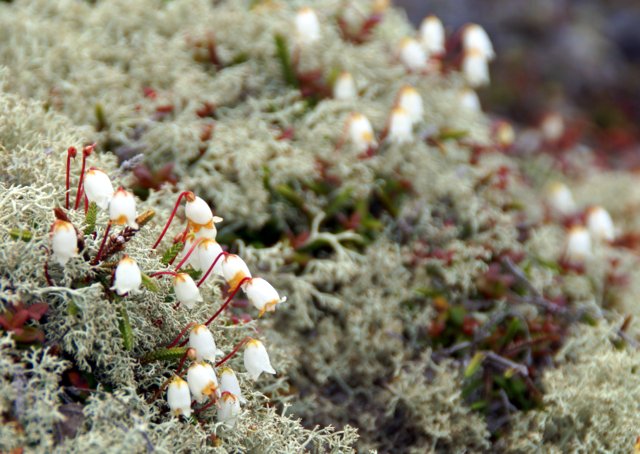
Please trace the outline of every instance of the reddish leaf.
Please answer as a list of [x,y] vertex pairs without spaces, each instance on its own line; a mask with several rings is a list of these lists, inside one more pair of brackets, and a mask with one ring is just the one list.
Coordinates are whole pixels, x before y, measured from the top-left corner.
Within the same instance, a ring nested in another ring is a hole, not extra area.
[[47,303],[36,303],[27,307],[27,310],[31,319],[39,321],[42,316],[47,312],[49,308]]

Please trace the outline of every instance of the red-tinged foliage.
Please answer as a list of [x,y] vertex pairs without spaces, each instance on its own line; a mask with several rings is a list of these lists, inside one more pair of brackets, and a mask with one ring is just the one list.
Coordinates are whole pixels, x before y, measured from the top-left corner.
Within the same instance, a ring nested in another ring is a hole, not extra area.
[[289,141],[293,139],[295,135],[295,130],[293,127],[289,126],[282,130],[278,136],[277,135],[276,140],[281,141]]
[[157,91],[150,87],[143,87],[143,91],[144,97],[150,99],[155,100],[157,97]]
[[178,181],[177,177],[173,172],[174,164],[170,163],[166,164],[157,170],[153,171],[144,163],[138,165],[133,169],[133,173],[137,180],[136,185],[134,185],[144,189],[151,189],[158,190],[163,184],[168,183],[175,185]]
[[204,102],[201,108],[197,109],[195,113],[200,118],[215,118],[216,110],[216,106],[213,104],[209,102]]
[[0,316],[0,327],[4,330],[11,333],[14,340],[21,343],[44,343],[44,332],[38,328],[33,326],[25,326],[30,320],[39,321],[45,314],[49,308],[47,303],[37,303],[27,306],[20,303],[8,307],[6,311]]
[[356,44],[362,44],[366,42],[370,39],[375,28],[383,20],[383,15],[379,13],[374,13],[364,20],[360,27],[354,30],[343,17],[338,17],[337,22],[340,33],[343,40]]

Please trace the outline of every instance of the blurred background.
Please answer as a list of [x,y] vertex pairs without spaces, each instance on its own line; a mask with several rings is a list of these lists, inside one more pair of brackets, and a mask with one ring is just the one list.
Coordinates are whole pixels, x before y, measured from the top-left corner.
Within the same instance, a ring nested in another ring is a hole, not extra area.
[[490,86],[479,91],[484,110],[511,119],[523,126],[536,126],[547,113],[558,112],[564,117],[568,125],[580,133],[580,140],[607,157],[601,161],[607,166],[640,171],[640,1],[634,0],[396,0],[395,4],[405,9],[411,21],[418,26],[425,15],[434,14],[441,18],[449,35],[466,23],[473,21],[483,26],[492,38],[498,57],[491,66],[492,82]]

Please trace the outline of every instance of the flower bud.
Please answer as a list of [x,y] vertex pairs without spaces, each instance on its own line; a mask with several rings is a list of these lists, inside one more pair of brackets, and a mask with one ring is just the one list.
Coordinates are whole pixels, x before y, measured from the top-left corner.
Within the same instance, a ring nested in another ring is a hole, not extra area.
[[235,395],[229,392],[223,392],[218,407],[217,417],[218,421],[224,423],[227,428],[232,428],[235,426],[237,418],[241,410],[239,400]]
[[176,416],[183,415],[188,418],[191,414],[191,396],[187,382],[176,375],[169,384],[167,392],[167,401],[172,414]]
[[459,106],[463,109],[469,111],[478,112],[482,111],[481,104],[476,92],[470,88],[463,88],[458,94],[458,98]]
[[189,347],[194,349],[196,353],[196,361],[201,361],[206,360],[213,363],[216,361],[216,356],[221,355],[221,351],[217,349],[213,335],[205,325],[195,325],[192,329],[189,336]]
[[251,339],[247,343],[244,352],[244,364],[247,371],[252,379],[255,380],[264,372],[271,374],[275,374],[276,372],[271,365],[268,354],[263,344],[259,340]]
[[295,23],[297,42],[303,45],[308,45],[320,40],[320,24],[317,16],[315,12],[312,8],[306,7],[298,11],[295,18]]
[[187,374],[187,382],[194,400],[201,403],[211,397],[219,395],[218,385],[218,381],[213,368],[210,364],[203,362],[196,362],[189,367]]
[[374,147],[377,143],[374,135],[372,126],[367,117],[359,113],[352,113],[347,121],[348,123],[348,134],[350,142],[354,145],[358,152],[364,152],[370,147]]
[[410,71],[420,71],[427,68],[427,56],[419,42],[412,38],[404,38],[400,46],[400,59],[403,65]]
[[[214,240],[204,238],[198,246],[194,254],[198,253],[198,262],[200,269],[206,272],[215,260],[223,251],[220,245]],[[212,272],[219,275],[222,275],[222,263],[225,257],[221,257],[217,262]]]
[[389,123],[388,140],[393,143],[399,144],[411,142],[413,138],[412,122],[409,116],[405,110],[399,107],[393,108]]
[[211,209],[207,203],[202,199],[190,193],[190,196],[187,196],[187,201],[185,205],[185,214],[190,223],[194,226],[194,230],[198,230],[199,227],[205,226],[209,227],[208,224],[210,224],[213,219],[213,214]]
[[203,302],[203,299],[196,284],[189,274],[183,273],[177,273],[174,278],[174,289],[178,302],[185,305],[189,309],[193,309],[197,303]]
[[481,52],[476,49],[472,49],[465,52],[462,63],[462,71],[468,84],[473,88],[489,84],[490,80],[488,64],[488,60]]
[[286,297],[280,298],[279,294],[271,284],[264,279],[259,277],[257,278],[253,278],[244,284],[243,285],[243,289],[251,303],[260,311],[260,317],[266,312],[274,312],[278,304],[286,301]]
[[550,184],[547,190],[546,200],[549,206],[556,215],[565,216],[573,214],[576,210],[576,206],[570,189],[562,183],[556,182],[551,184]]
[[234,254],[228,254],[221,260],[222,264],[221,269],[224,278],[232,290],[235,289],[244,277],[251,278],[251,274],[245,262],[238,256]]
[[400,91],[396,105],[396,107],[400,107],[406,111],[412,123],[415,124],[422,120],[424,112],[423,102],[422,98],[416,89],[410,86],[404,86]]
[[95,202],[98,207],[104,210],[108,208],[110,202],[114,195],[114,189],[110,179],[105,173],[100,170],[95,168],[90,168],[85,174],[83,182],[84,191],[89,202]]
[[357,91],[354,80],[352,76],[349,72],[342,72],[337,78],[334,84],[333,89],[333,98],[340,100],[351,100],[357,98]]
[[591,237],[588,230],[581,226],[575,226],[570,229],[566,240],[565,257],[570,263],[581,263],[591,256]]
[[126,254],[119,262],[116,268],[115,274],[114,285],[111,289],[116,291],[117,294],[121,296],[131,292],[136,292],[139,288],[142,282],[141,272],[136,262],[128,256]]
[[228,367],[223,367],[220,371],[220,392],[225,393],[225,392],[230,393],[237,397],[240,402],[243,403],[247,401],[242,397],[241,389],[237,377],[232,369]]
[[615,231],[612,219],[608,212],[603,207],[593,207],[588,210],[587,215],[587,227],[592,237],[599,241],[612,241],[615,237]]
[[485,30],[480,25],[474,24],[470,24],[464,27],[462,39],[463,43],[463,48],[466,53],[472,50],[477,50],[484,59],[491,62],[495,57],[495,53],[493,46],[489,37]]
[[53,256],[58,263],[63,266],[73,257],[78,256],[78,250],[77,241],[78,243],[77,233],[72,223],[56,219],[53,224],[50,231],[52,252]]
[[428,55],[439,55],[445,53],[445,31],[442,23],[440,19],[434,15],[430,15],[423,19],[419,30],[420,42]]
[[126,225],[134,229],[138,229],[138,225],[135,220],[137,216],[135,199],[133,194],[120,187],[115,193],[109,204],[109,214],[111,222],[118,225]]

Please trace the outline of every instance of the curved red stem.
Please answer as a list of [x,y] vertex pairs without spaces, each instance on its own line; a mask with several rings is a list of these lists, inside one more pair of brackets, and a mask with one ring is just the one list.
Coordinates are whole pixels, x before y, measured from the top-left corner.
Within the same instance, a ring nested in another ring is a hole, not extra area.
[[201,279],[197,282],[197,287],[200,287],[208,277],[218,261],[221,257],[230,254],[224,251],[219,254],[218,255],[208,269]]
[[101,243],[100,247],[95,257],[91,263],[93,265],[95,265],[100,261],[102,253],[112,225],[111,221],[110,220],[107,224],[106,230],[105,230],[103,239]]
[[190,328],[196,324],[194,322],[190,322],[178,335],[170,344],[168,344],[166,348],[172,348],[176,346],[181,339]]
[[81,171],[79,180],[78,185],[74,210],[77,210],[81,201],[83,192],[83,183],[85,171],[86,163],[86,159],[91,153],[95,144],[88,146],[83,149],[83,155]]
[[66,172],[66,188],[65,203],[65,207],[68,211],[70,200],[70,162],[73,157],[74,160],[77,153],[77,150],[73,147],[69,147],[67,151]]
[[175,277],[177,273],[169,270],[163,270],[165,271],[161,271],[155,272],[149,275],[149,277],[157,277],[163,275],[170,275]]
[[234,356],[242,347],[245,344],[252,338],[248,336],[247,336],[236,345],[232,351],[223,358],[217,362],[216,363],[216,367],[218,367],[222,365]]
[[181,260],[176,267],[176,271],[178,271],[186,262],[195,249],[203,239],[204,238],[198,238],[194,243],[189,250]]
[[157,240],[152,247],[152,250],[156,248],[166,233],[170,225],[174,218],[182,198],[189,194],[193,193],[190,191],[183,191],[178,197],[171,214],[160,235]]

